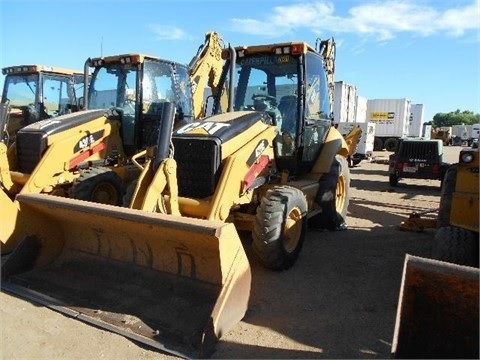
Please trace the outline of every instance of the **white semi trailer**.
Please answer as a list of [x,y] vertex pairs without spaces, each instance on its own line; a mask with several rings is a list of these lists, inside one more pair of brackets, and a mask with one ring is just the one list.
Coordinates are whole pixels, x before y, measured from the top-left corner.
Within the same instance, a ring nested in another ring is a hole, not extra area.
[[404,98],[402,99],[369,99],[367,102],[367,122],[374,122],[375,124],[374,150],[378,151],[385,149],[388,151],[393,151],[396,145],[397,139],[409,136],[409,131],[411,116],[411,100]]

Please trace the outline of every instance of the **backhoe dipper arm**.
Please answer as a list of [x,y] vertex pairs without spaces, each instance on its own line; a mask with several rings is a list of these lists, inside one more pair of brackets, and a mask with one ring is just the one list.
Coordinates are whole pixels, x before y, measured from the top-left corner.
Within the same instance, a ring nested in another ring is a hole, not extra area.
[[195,118],[198,119],[205,116],[205,111],[204,94],[207,83],[214,95],[217,90],[223,66],[222,51],[225,47],[223,39],[215,32],[208,32],[205,37],[205,42],[199,48],[196,55],[191,61],[189,65],[193,94],[194,112]]

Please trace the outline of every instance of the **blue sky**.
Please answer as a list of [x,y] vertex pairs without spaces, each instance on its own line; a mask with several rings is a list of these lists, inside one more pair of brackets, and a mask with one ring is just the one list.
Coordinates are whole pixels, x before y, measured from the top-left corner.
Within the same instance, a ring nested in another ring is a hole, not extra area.
[[[0,0],[0,67],[34,63],[82,70],[87,57],[135,52],[140,52],[188,64],[204,40],[205,32],[217,31],[226,42],[236,46],[299,40],[315,45],[316,38],[334,38],[337,44],[336,70],[335,79],[356,86],[358,95],[371,99],[389,99],[406,98],[425,105],[425,120],[429,121],[437,112],[449,112],[458,109],[480,113],[480,0],[386,0],[341,1],[307,0],[216,0],[212,1],[166,0],[56,0],[52,1],[32,0]],[[3,88],[3,74],[0,83]]]

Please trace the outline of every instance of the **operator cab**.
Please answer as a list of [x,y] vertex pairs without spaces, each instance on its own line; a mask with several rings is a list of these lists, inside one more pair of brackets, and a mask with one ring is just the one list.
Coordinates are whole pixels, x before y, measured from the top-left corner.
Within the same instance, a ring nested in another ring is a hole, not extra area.
[[18,130],[38,121],[78,111],[77,96],[82,90],[84,77],[82,72],[73,70],[40,65],[22,65],[2,68],[2,74],[6,76],[2,93],[2,106],[6,108],[9,115],[6,132],[7,143],[13,143]]
[[[223,74],[221,85],[226,85],[232,76],[234,85],[233,111],[254,110],[267,112],[278,129],[278,135],[274,145],[275,149],[276,163],[278,170],[287,170],[293,175],[310,170],[324,142],[331,124],[331,109],[326,71],[323,58],[305,43],[287,43],[267,46],[238,47],[230,50],[235,52],[232,57],[229,50],[224,51],[223,55],[227,62],[225,68],[229,69]],[[226,112],[220,106],[220,98],[216,98],[213,108],[214,113]],[[235,62],[234,66],[229,66],[232,58]],[[234,68],[234,74],[229,73]]]
[[122,127],[122,137],[126,154],[131,156],[148,147],[156,144],[163,106],[167,102],[173,102],[176,106],[175,124],[181,124],[192,121],[193,115],[192,89],[190,83],[188,70],[186,66],[144,55],[134,54],[128,54],[94,59],[87,61],[87,65],[95,68],[88,88],[87,103],[87,109],[112,109],[119,114]]

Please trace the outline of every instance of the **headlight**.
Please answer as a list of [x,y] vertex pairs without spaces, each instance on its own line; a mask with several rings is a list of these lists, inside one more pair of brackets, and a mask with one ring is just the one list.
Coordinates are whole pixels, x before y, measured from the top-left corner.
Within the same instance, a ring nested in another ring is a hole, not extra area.
[[471,163],[473,160],[473,155],[470,153],[463,153],[460,158],[461,162],[466,163]]

